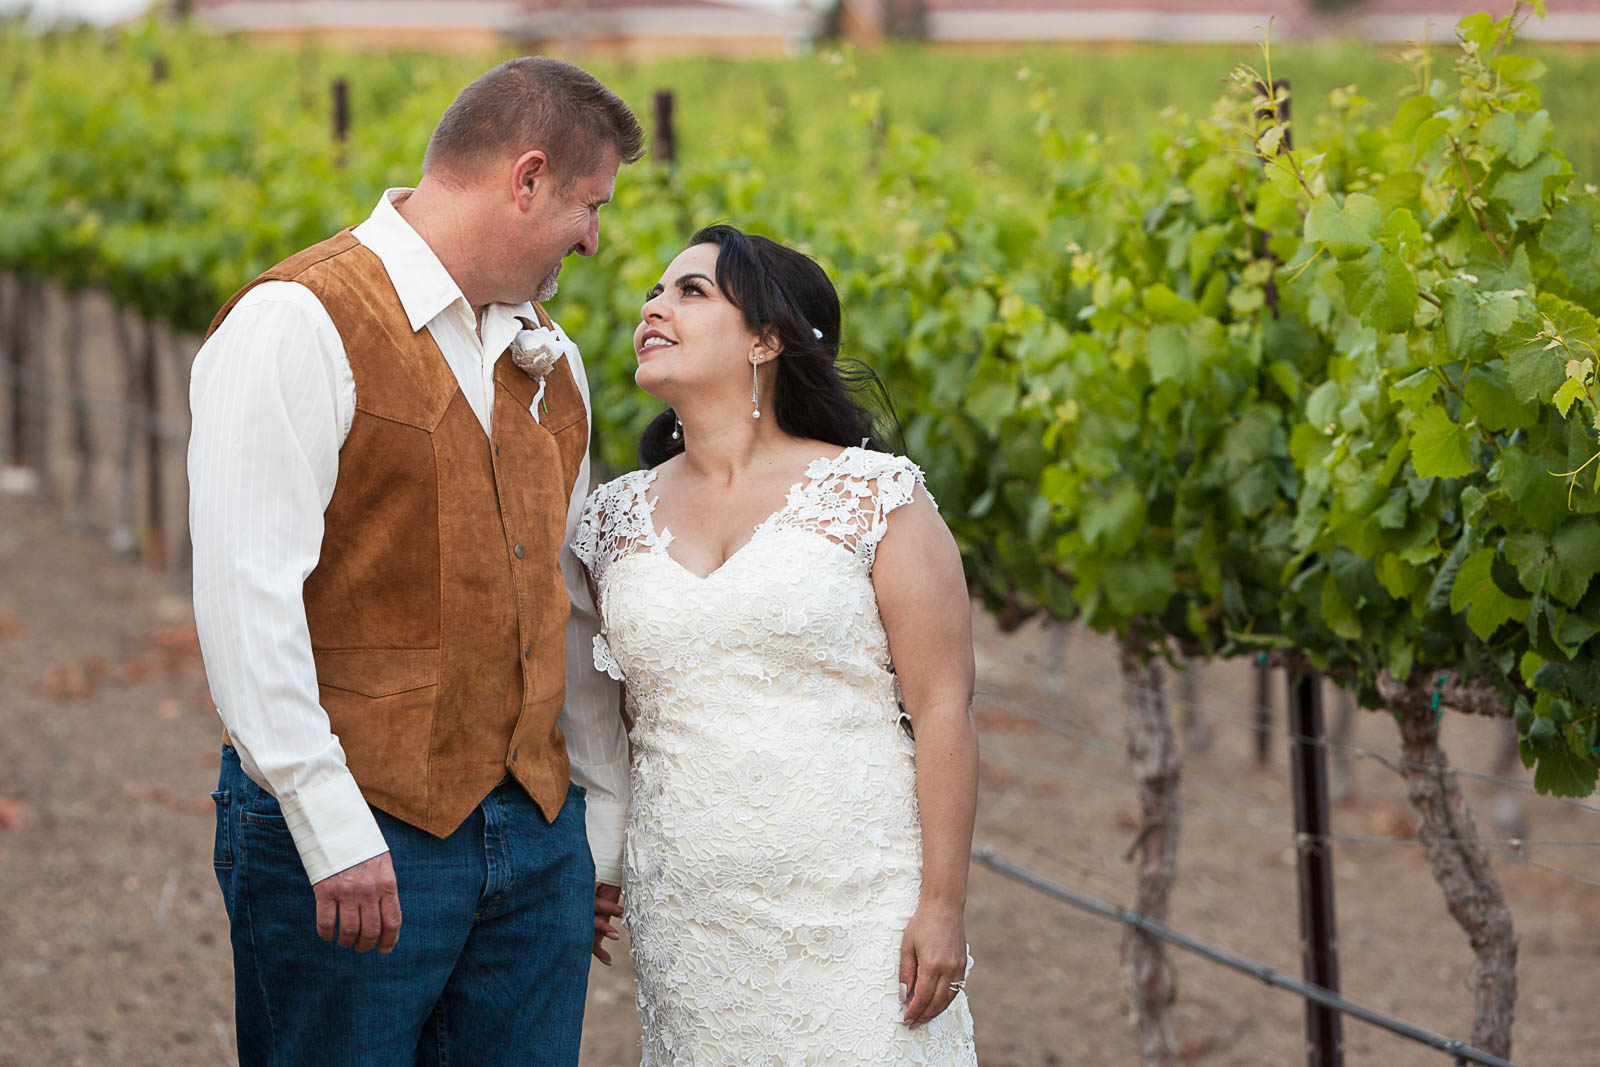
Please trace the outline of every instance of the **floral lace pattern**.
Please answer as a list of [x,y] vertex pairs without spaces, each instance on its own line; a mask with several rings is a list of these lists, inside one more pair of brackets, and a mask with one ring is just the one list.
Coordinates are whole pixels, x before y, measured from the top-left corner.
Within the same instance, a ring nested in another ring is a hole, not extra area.
[[632,472],[598,489],[588,502],[574,546],[600,591],[603,637],[595,643],[596,666],[625,678],[633,712],[631,789],[625,860],[628,911],[646,1067],[792,1067],[847,1064],[975,1065],[971,1017],[964,993],[935,1021],[913,1030],[899,1024],[898,969],[901,933],[919,903],[921,858],[913,743],[899,725],[896,686],[870,574],[891,513],[914,498],[922,473],[904,458],[854,448],[813,463],[782,506],[717,570],[701,579],[668,555],[671,532],[653,527],[652,471]]

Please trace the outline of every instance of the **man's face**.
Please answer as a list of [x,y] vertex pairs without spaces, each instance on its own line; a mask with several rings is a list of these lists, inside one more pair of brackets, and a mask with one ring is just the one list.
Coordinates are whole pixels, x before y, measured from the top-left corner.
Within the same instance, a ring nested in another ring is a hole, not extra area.
[[620,161],[615,150],[608,150],[599,167],[593,172],[568,182],[553,174],[542,180],[529,213],[527,255],[524,265],[527,280],[534,281],[534,289],[528,297],[536,301],[548,300],[555,295],[563,259],[573,253],[591,257],[599,248],[599,211],[612,197]]

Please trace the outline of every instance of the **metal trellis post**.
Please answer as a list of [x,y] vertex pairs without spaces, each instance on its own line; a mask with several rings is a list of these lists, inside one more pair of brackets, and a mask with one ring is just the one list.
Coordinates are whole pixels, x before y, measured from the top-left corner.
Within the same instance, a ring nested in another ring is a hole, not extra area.
[[[1304,980],[1334,993],[1339,990],[1331,848],[1328,840],[1329,826],[1328,774],[1325,747],[1322,743],[1323,723],[1320,676],[1311,673],[1289,672],[1288,726],[1297,841],[1297,873]],[[1341,1014],[1326,1005],[1308,1000],[1306,1005],[1307,1067],[1343,1067]]]

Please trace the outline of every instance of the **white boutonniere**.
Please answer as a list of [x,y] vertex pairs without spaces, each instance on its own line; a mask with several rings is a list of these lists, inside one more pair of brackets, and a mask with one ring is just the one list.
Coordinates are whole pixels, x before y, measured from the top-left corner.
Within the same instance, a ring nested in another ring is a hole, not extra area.
[[577,352],[577,347],[558,326],[546,327],[534,325],[523,319],[524,328],[515,335],[510,345],[513,362],[518,368],[538,382],[539,388],[535,401],[541,411],[548,411],[544,398],[546,377],[560,360]]

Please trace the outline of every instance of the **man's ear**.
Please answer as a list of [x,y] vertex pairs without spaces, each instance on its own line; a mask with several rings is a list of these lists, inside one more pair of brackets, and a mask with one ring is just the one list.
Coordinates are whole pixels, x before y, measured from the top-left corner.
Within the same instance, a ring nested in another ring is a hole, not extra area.
[[541,185],[552,181],[552,175],[547,155],[543,150],[534,149],[526,152],[517,158],[512,167],[510,176],[514,201],[519,209],[526,211],[532,206]]

